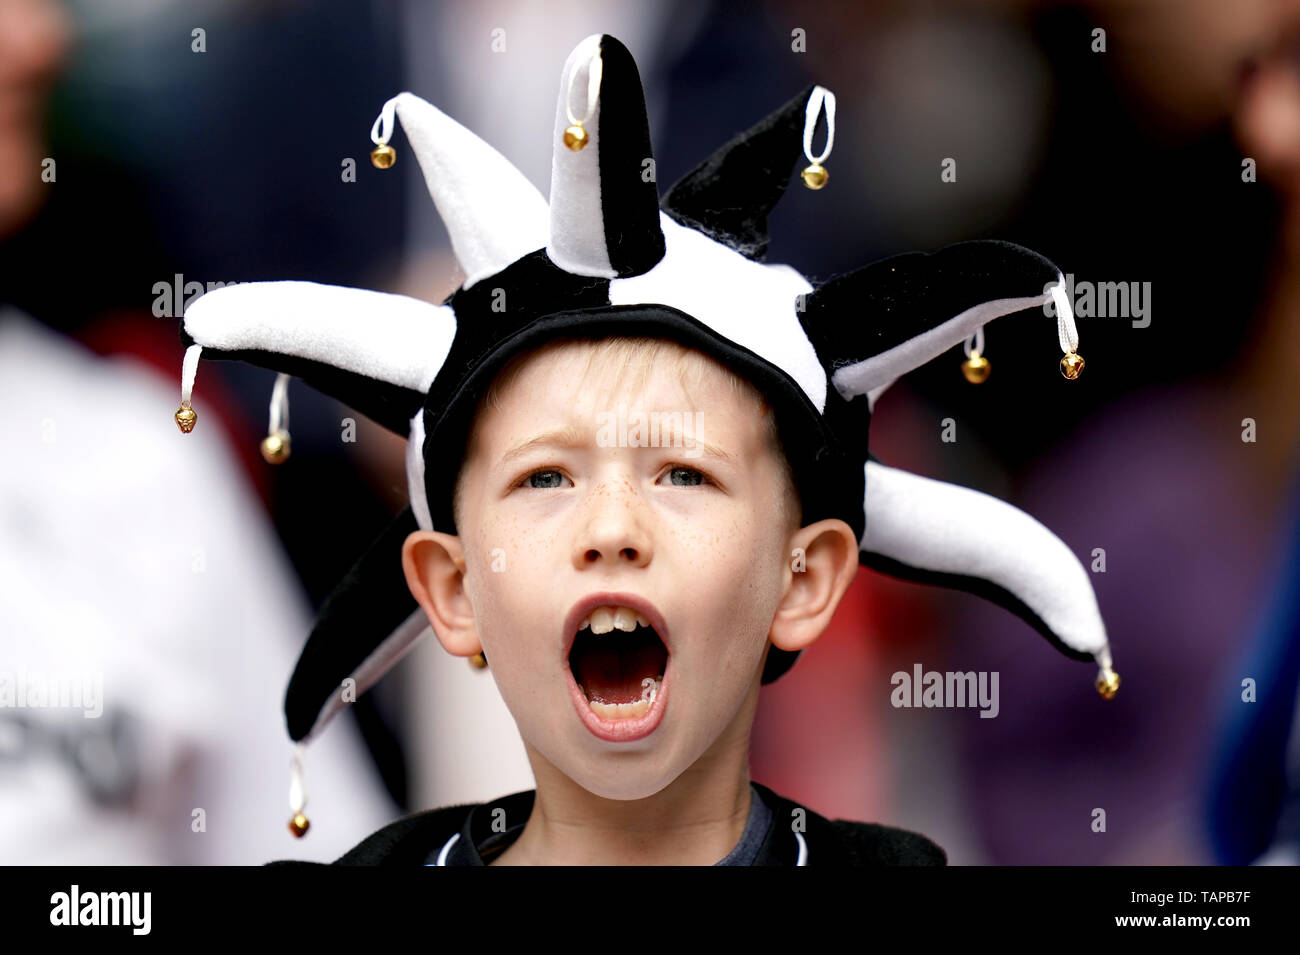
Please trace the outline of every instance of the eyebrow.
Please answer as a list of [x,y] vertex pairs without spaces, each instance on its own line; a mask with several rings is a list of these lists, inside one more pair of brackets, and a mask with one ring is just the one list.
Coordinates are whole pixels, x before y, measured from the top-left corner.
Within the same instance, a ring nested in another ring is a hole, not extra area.
[[[536,448],[545,446],[577,449],[586,445],[589,437],[587,430],[570,425],[540,433],[503,453],[499,461],[499,465],[506,465]],[[683,450],[690,450],[671,423],[664,423],[660,431],[660,442],[657,448],[679,448]],[[722,461],[733,464],[738,462],[737,456],[697,437],[692,437],[693,445],[707,454]]]

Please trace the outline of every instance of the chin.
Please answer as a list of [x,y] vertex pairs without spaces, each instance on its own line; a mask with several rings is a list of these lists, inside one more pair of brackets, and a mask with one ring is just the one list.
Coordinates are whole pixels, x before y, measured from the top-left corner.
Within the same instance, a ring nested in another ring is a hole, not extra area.
[[633,801],[648,798],[655,795],[673,783],[682,773],[667,771],[642,771],[634,768],[629,771],[625,769],[620,769],[612,773],[596,771],[580,771],[569,778],[594,796],[615,801]]

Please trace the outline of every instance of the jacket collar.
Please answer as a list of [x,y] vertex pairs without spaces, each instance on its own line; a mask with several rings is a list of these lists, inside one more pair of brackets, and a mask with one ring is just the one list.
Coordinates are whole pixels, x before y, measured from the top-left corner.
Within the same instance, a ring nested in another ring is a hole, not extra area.
[[[430,865],[451,866],[483,866],[487,864],[477,847],[483,846],[496,836],[522,828],[532,810],[535,799],[535,790],[529,790],[471,807],[458,831],[452,834],[431,856]],[[800,820],[790,810],[798,807],[759,784],[752,783],[772,812],[772,820],[753,866],[807,866],[810,853],[807,836],[796,823]],[[495,854],[489,851],[489,859]]]

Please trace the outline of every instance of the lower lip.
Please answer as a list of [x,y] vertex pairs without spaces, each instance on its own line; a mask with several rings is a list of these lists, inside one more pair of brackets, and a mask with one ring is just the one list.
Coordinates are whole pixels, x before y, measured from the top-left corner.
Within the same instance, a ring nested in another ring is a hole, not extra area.
[[669,658],[660,687],[648,711],[640,717],[614,720],[607,720],[595,713],[588,704],[587,699],[579,688],[570,668],[566,665],[565,669],[570,695],[579,717],[587,729],[597,738],[611,742],[629,742],[644,738],[656,730],[665,715],[671,676],[671,658]]

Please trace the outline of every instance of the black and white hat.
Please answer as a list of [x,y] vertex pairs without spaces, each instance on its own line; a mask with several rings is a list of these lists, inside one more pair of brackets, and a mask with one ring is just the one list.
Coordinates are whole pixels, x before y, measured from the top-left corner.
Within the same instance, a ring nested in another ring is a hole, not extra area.
[[[564,65],[554,131],[550,202],[500,153],[426,101],[406,91],[386,102],[372,132],[375,165],[392,165],[394,116],[400,119],[467,278],[440,306],[395,294],[301,282],[244,283],[210,291],[188,307],[180,334],[186,345],[178,425],[187,432],[195,423],[190,401],[199,357],[238,359],[281,372],[272,401],[270,457],[287,449],[285,386],[295,376],[408,438],[409,505],[360,559],[324,604],[288,687],[286,713],[291,739],[305,742],[344,704],[340,686],[350,676],[361,693],[393,665],[429,627],[407,587],[399,558],[405,537],[418,528],[455,532],[450,500],[471,413],[496,373],[511,356],[561,336],[666,336],[711,356],[751,381],[771,403],[802,499],[804,524],[832,516],[847,521],[859,538],[861,564],[890,575],[970,590],[1018,614],[1067,655],[1099,664],[1098,689],[1109,698],[1118,686],[1097,601],[1083,565],[1063,542],[1028,514],[985,494],[890,468],[869,453],[868,434],[874,402],[896,379],[963,341],[979,343],[990,319],[1055,302],[1063,374],[1078,375],[1077,336],[1059,268],[1030,250],[1001,241],[972,241],[888,258],[815,286],[788,265],[766,264],[767,218],[805,155],[804,183],[820,189],[834,134],[834,95],[812,86],[719,149],[661,197],[656,186],[644,97],[636,64],[624,44],[604,34],[580,42]],[[763,681],[773,680],[793,664],[794,654],[772,649]],[[814,132],[824,114],[827,143],[819,156],[812,155]]]

